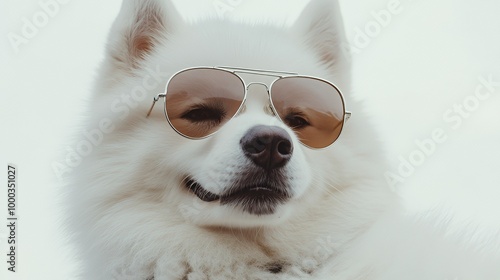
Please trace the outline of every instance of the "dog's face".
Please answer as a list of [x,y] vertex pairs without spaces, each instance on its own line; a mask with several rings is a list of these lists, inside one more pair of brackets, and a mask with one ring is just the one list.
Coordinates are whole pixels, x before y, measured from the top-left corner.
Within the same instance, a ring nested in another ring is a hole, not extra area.
[[[279,120],[269,109],[270,101],[267,88],[277,77],[240,74],[248,88],[247,98],[239,113],[219,128],[216,133],[206,138],[194,140],[182,136],[169,125],[159,102],[154,108],[150,116],[146,118],[150,102],[157,93],[164,92],[165,85],[171,76],[182,69],[199,66],[227,66],[296,72],[329,80],[345,92],[349,91],[349,66],[339,47],[344,39],[338,6],[325,1],[312,1],[294,26],[288,29],[245,25],[218,21],[201,22],[193,25],[184,24],[169,2],[150,1],[126,1],[112,31],[109,48],[109,55],[101,72],[100,91],[105,91],[95,102],[111,105],[116,131],[107,140],[108,150],[114,150],[113,157],[122,157],[114,171],[122,174],[112,187],[100,193],[111,201],[133,197],[146,208],[172,217],[173,213],[182,221],[202,226],[248,227],[278,224],[300,215],[344,187],[349,175],[344,170],[354,153],[348,145],[350,132],[347,127],[336,143],[324,149],[314,150],[303,145],[289,123]],[[199,122],[200,116],[194,116],[187,122]],[[216,111],[210,118],[219,118]]]

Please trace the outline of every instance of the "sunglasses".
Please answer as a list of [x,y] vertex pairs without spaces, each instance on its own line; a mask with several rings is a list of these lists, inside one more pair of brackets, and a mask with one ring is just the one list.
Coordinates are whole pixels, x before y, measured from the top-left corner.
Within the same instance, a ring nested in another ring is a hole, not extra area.
[[[164,110],[167,121],[176,132],[189,139],[200,139],[208,137],[215,133],[225,124],[239,113],[242,109],[247,96],[248,87],[253,84],[260,84],[266,87],[270,101],[269,108],[272,113],[295,132],[301,143],[310,148],[319,149],[328,147],[338,139],[346,122],[351,116],[350,112],[345,111],[345,102],[341,91],[332,83],[319,78],[299,75],[295,73],[231,67],[196,67],[182,70],[174,74],[168,81],[165,93],[157,94],[147,115],[149,117],[156,103],[160,98],[164,98]],[[269,87],[263,83],[251,83],[247,85],[237,73],[276,77]]]

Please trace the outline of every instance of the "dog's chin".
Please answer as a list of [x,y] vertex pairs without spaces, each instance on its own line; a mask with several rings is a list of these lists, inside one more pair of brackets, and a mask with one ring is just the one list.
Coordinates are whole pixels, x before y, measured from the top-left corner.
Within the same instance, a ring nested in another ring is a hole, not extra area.
[[237,186],[233,186],[227,191],[221,194],[215,194],[208,191],[200,184],[193,179],[185,180],[185,187],[194,195],[204,202],[217,203],[222,206],[229,206],[240,210],[245,213],[258,216],[271,215],[275,214],[277,208],[281,205],[289,201],[291,197],[286,187],[280,186],[280,187],[262,183]]

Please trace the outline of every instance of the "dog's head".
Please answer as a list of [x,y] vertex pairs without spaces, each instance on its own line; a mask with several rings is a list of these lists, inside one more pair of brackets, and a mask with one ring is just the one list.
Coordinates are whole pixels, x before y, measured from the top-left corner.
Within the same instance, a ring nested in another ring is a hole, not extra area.
[[[110,185],[99,192],[110,203],[135,199],[129,205],[142,204],[142,209],[165,214],[165,218],[205,226],[247,227],[279,224],[293,216],[299,217],[313,208],[321,209],[322,205],[335,203],[335,196],[341,196],[342,190],[370,175],[358,172],[371,161],[359,138],[372,139],[370,132],[355,121],[347,124],[342,135],[334,144],[322,149],[311,149],[301,143],[293,125],[280,120],[269,108],[268,86],[277,77],[247,74],[240,75],[248,87],[247,99],[238,113],[209,137],[193,140],[179,134],[170,126],[160,105],[154,107],[150,116],[146,117],[154,96],[163,92],[169,78],[182,69],[200,66],[225,66],[284,71],[323,78],[337,85],[346,95],[348,109],[359,115],[350,99],[350,68],[347,58],[340,50],[345,38],[338,4],[331,0],[312,0],[292,27],[282,28],[212,20],[188,24],[183,21],[169,1],[135,0],[125,1],[110,34],[107,57],[101,72],[94,111],[100,108],[103,113],[98,117],[112,120],[114,130],[105,140],[99,156],[106,158],[100,166]],[[223,113],[217,111],[185,118],[188,122],[196,122],[198,118],[219,119]],[[360,131],[356,138],[352,131],[357,125]]]

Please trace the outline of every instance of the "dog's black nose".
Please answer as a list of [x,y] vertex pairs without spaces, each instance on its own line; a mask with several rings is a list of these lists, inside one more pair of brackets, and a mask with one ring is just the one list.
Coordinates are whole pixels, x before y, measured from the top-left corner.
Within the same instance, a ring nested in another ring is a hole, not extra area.
[[267,170],[275,169],[283,167],[288,162],[292,155],[293,149],[292,141],[289,134],[282,128],[275,126],[258,125],[248,130],[240,141],[241,147],[246,156],[252,160],[257,165]]

